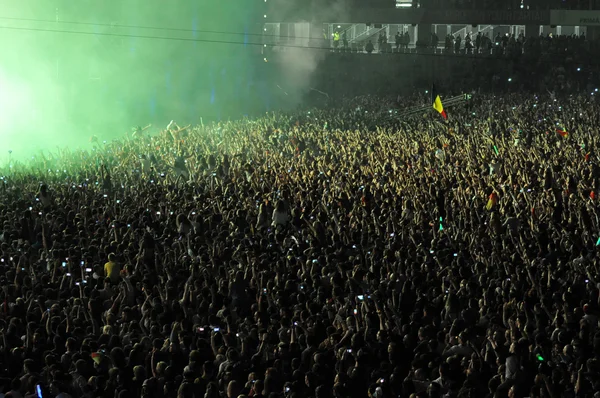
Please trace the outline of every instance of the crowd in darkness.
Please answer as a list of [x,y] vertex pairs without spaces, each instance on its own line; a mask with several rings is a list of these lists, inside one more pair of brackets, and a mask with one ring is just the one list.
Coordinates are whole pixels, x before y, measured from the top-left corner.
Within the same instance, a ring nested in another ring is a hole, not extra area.
[[[58,398],[283,398],[600,397],[600,251],[600,210],[599,93],[574,72],[564,74],[562,84],[571,90],[478,94],[468,103],[447,108],[447,121],[433,110],[399,119],[397,110],[432,104],[422,94],[391,99],[373,96],[350,97],[329,106],[185,128],[173,122],[161,130],[137,130],[120,140],[105,142],[92,137],[93,151],[67,149],[39,154],[33,164],[12,163],[0,169],[0,396]],[[581,70],[592,70],[582,59]]]
[[418,0],[416,3],[421,7],[440,7],[464,10],[473,9],[482,10],[546,10],[555,9],[582,10],[599,9],[600,7],[598,0],[499,0]]

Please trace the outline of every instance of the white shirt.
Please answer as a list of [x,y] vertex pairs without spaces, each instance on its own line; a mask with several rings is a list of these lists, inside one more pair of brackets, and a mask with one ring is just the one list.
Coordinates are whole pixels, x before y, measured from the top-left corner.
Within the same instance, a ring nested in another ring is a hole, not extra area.
[[505,376],[506,379],[515,379],[520,366],[518,358],[514,355],[512,355],[507,358],[505,363],[506,367],[506,371]]
[[454,355],[467,356],[472,354],[472,350],[471,347],[464,345],[459,344],[452,347],[447,350],[444,354],[445,357],[453,356]]

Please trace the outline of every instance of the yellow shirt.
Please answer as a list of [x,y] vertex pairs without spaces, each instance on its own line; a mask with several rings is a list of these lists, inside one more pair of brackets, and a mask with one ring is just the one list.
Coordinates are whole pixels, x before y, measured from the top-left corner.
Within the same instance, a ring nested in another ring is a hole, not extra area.
[[118,283],[120,278],[120,265],[114,262],[107,262],[104,267],[105,277],[106,277],[110,278],[112,282]]

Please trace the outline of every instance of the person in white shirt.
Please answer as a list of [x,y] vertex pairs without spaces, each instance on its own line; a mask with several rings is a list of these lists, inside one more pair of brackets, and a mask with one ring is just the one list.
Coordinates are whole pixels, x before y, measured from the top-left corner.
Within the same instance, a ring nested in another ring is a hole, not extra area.
[[461,332],[458,337],[458,344],[446,349],[443,355],[445,357],[456,355],[463,356],[468,356],[472,354],[473,350],[468,344],[465,334]]
[[439,385],[441,391],[440,392],[444,394],[449,390],[450,386],[450,380],[448,379],[448,375],[450,371],[450,369],[448,363],[444,362],[442,362],[439,367],[439,377],[431,382],[433,383],[431,384],[435,383]]

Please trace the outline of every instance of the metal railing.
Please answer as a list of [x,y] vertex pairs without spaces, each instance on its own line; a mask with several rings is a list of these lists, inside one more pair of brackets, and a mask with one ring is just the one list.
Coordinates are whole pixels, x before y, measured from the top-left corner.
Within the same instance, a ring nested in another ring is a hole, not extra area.
[[[380,28],[369,27],[363,32],[351,40],[348,40],[350,45],[351,44],[355,43],[357,44],[361,44],[367,41],[380,33],[385,30],[387,31],[388,25],[382,25],[382,27]],[[387,37],[387,32],[386,34],[386,39]]]

